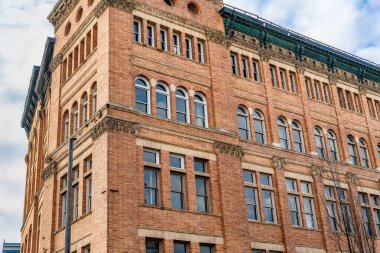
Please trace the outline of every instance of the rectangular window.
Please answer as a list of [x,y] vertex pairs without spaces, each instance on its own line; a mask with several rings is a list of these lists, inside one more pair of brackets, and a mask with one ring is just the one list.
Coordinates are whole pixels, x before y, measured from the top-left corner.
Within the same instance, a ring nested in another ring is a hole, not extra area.
[[188,244],[187,242],[175,241],[174,242],[174,253],[188,253]]
[[90,157],[85,160],[85,212],[87,212],[91,211],[92,197],[92,174],[91,176],[92,168],[92,158]]
[[289,75],[291,87],[291,91],[294,93],[298,93],[296,78],[296,77],[295,73],[291,72],[289,72]]
[[257,189],[255,188],[246,186],[245,189],[246,204],[248,219],[257,221],[260,220],[259,215],[259,207],[258,202]]
[[248,59],[246,57],[242,57],[242,63],[243,77],[245,78],[249,78],[248,63]]
[[72,218],[73,220],[77,220],[79,217],[79,167],[77,167],[73,169],[73,204],[73,213]]
[[208,193],[208,178],[204,177],[196,176],[196,189],[197,207],[197,211],[200,212],[205,213],[209,212]]
[[175,33],[173,35],[173,47],[174,53],[175,55],[179,55],[181,54],[180,47],[180,35]]
[[204,51],[204,43],[200,41],[199,40],[197,44],[198,46],[198,59],[199,63],[203,63],[205,62]]
[[186,57],[189,59],[193,59],[193,55],[192,42],[192,38],[187,38],[185,39],[186,51]]
[[379,101],[375,101],[375,109],[377,116],[377,118],[380,118],[380,102]]
[[194,159],[194,170],[197,172],[205,173],[209,172],[207,170],[207,161],[202,160],[198,159]]
[[297,180],[291,179],[286,179],[286,183],[288,194],[288,199],[292,224],[294,226],[298,226],[298,227],[302,226],[302,221],[300,211],[300,207],[299,196],[297,195],[298,189],[297,184]]
[[306,88],[307,92],[308,98],[312,99],[313,98],[313,94],[311,86],[311,82],[310,79],[306,78],[308,79],[305,79]]
[[156,164],[159,164],[159,152],[155,150],[148,149],[144,149],[144,162]]
[[341,88],[337,88],[338,93],[339,103],[341,108],[346,108],[345,103],[345,101],[343,91]]
[[325,101],[327,104],[331,104],[330,94],[329,89],[329,85],[325,83],[323,85],[323,89]]
[[260,176],[260,181],[262,186],[271,187],[272,187],[272,176],[268,174],[265,174],[261,173]]
[[376,195],[370,195],[371,205],[378,206],[379,206],[379,197]]
[[288,90],[287,83],[286,74],[286,70],[282,69],[280,69],[280,70],[281,86],[283,90]]
[[253,249],[252,253],[264,253],[267,251],[258,249]]
[[146,168],[144,170],[144,188],[145,204],[147,205],[154,206],[158,206],[159,204],[159,174],[158,170],[154,169]]
[[274,65],[270,65],[270,70],[272,85],[274,87],[278,87],[277,77],[277,73],[276,68]]
[[345,91],[347,104],[347,109],[351,110],[352,112],[353,110],[353,106],[351,96],[351,92],[349,91]]
[[264,214],[264,219],[266,223],[275,223],[276,221],[275,213],[274,196],[273,191],[263,190],[262,193],[263,200]]
[[356,112],[361,113],[363,113],[360,101],[360,98],[358,94],[354,93],[354,101],[356,109]]
[[290,211],[291,217],[292,225],[295,226],[299,227],[302,226],[302,222],[300,214],[300,209],[299,198],[297,195],[289,194],[288,197]]
[[148,238],[146,238],[146,253],[162,253],[162,239]]
[[166,51],[168,50],[167,39],[167,31],[165,30],[160,30],[160,36],[161,50]]
[[200,244],[200,253],[213,253],[214,245],[204,244]]
[[305,197],[303,198],[304,204],[305,216],[307,227],[308,228],[315,229],[316,227],[316,221],[315,216],[314,203],[312,198]]
[[260,82],[260,76],[259,65],[258,61],[253,59],[252,61],[253,77],[255,81]]
[[137,42],[141,42],[141,25],[140,21],[135,20],[134,23],[134,41]]
[[231,62],[232,71],[233,75],[238,75],[237,57],[235,54],[231,54],[230,56]]
[[362,210],[362,215],[364,226],[367,236],[373,236],[372,222],[371,221],[370,212],[369,208],[365,207],[362,207],[361,212]]
[[368,98],[367,98],[367,102],[369,113],[371,117],[375,117],[375,115],[372,99]]
[[182,155],[170,154],[170,159],[169,157],[170,163],[170,167],[174,168],[183,169],[185,168],[184,159],[184,157]]
[[155,46],[155,30],[153,25],[148,25],[147,28],[147,32],[148,46],[153,47]]
[[377,231],[379,238],[380,236],[380,210],[376,209],[374,209],[374,213],[376,226]]
[[333,232],[338,232],[339,230],[339,222],[338,218],[336,202],[334,188],[330,186],[325,186],[325,196],[327,200],[327,211],[329,218],[330,225]]
[[321,97],[320,86],[319,82],[314,80],[314,86],[316,98],[318,101],[322,101]]
[[65,227],[66,225],[67,206],[67,175],[64,175],[61,179],[61,191],[60,195],[61,197],[61,227]]
[[184,175],[179,173],[171,173],[171,190],[172,204],[172,208],[177,209],[181,209],[181,210],[185,209],[184,196]]

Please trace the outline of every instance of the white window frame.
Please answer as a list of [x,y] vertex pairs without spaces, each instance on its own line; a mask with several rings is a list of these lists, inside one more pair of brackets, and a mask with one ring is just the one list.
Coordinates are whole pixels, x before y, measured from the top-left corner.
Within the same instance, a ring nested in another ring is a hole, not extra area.
[[[203,127],[208,128],[208,115],[207,111],[208,111],[207,105],[207,101],[204,95],[198,92],[196,92],[194,96],[194,104],[198,104],[197,103],[202,105],[203,106],[205,126]],[[201,97],[203,101],[199,101],[195,99],[195,96],[199,96]],[[195,113],[195,117],[197,118],[196,111]],[[194,106],[195,108],[195,105]],[[195,123],[196,125],[196,122]]]
[[193,58],[193,47],[192,38],[188,37],[185,38],[186,54],[186,58],[190,59],[191,61]]
[[[135,19],[134,21],[133,28],[134,28],[133,31],[133,41],[135,42],[141,43],[141,23],[140,21]],[[135,28],[135,24],[137,23],[138,24],[137,26],[138,30],[136,33]],[[136,42],[136,37],[136,35],[138,39]]]
[[160,49],[164,51],[168,51],[168,46],[167,31],[164,29],[160,29]]
[[[170,168],[178,169],[183,170],[185,170],[185,157],[183,155],[171,153],[169,155],[169,164]],[[172,157],[181,159],[180,160],[181,166],[180,168],[176,167],[172,167],[170,164],[170,158]]]
[[180,34],[176,33],[173,33],[173,52],[174,54],[179,56],[181,55],[181,51]]
[[[164,83],[160,82],[158,83],[157,83],[156,87],[159,85],[163,87],[166,91],[164,92],[160,90],[158,90],[156,89],[156,94],[158,93],[162,95],[164,95],[166,96],[167,104],[167,113],[166,117],[167,119],[171,119],[171,112],[170,97],[170,93],[169,89]],[[157,102],[156,104],[156,109],[157,107]],[[157,96],[156,97],[157,99]]]
[[[150,86],[150,82],[146,79],[143,77],[139,76],[135,78],[135,84],[134,82],[135,88],[136,89],[138,89],[137,88],[146,90],[147,94],[147,114],[151,114],[151,103]],[[141,85],[136,83],[136,82],[138,79],[142,80],[146,85],[147,86],[143,86]],[[135,105],[137,101],[137,100],[136,96],[135,99]],[[135,92],[136,95],[136,90]]]
[[[182,88],[180,87],[175,90],[177,91],[178,90],[182,91],[185,95],[185,97],[180,96],[176,94],[176,92],[175,93],[175,101],[176,103],[177,99],[180,99],[185,100],[186,104],[185,103],[186,107],[186,123],[190,124],[190,119],[189,102],[189,96],[187,92]],[[176,115],[178,111],[176,108]],[[177,120],[177,115],[176,118]]]
[[[143,152],[148,151],[146,152],[154,153],[155,155],[156,161],[157,162],[152,164],[155,164],[159,165],[160,163],[160,152],[158,150],[147,148],[145,148],[144,147]],[[144,159],[144,153],[143,155],[143,159],[144,163],[149,163],[151,162],[146,162]]]
[[203,64],[204,62],[205,64],[204,49],[204,43],[200,41],[197,42],[198,48],[198,57],[199,55],[198,59],[199,63]]
[[[155,46],[155,27],[152,25],[148,24],[147,27],[147,38],[148,46],[153,47]],[[150,28],[152,32],[151,37],[149,37],[149,30]],[[152,43],[151,44],[150,46],[149,41],[150,39]]]

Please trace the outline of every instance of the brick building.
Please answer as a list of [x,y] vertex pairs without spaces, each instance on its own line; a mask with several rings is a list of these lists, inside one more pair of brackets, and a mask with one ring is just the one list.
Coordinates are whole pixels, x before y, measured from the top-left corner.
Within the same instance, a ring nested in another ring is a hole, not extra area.
[[[353,221],[342,217],[342,210],[360,210],[360,219],[368,235],[380,239],[380,68],[375,64],[286,29],[256,16],[226,5],[220,0],[59,0],[48,18],[55,27],[55,39],[48,39],[40,68],[34,66],[22,121],[29,140],[29,148],[26,157],[27,171],[21,253],[63,252],[66,210],[73,208],[72,251],[78,253],[129,252],[222,253],[335,252],[339,250],[336,240],[342,226],[351,228]],[[75,136],[72,206],[66,207],[67,191],[68,140]],[[336,169],[337,181],[327,176],[332,167]],[[379,240],[373,242],[380,248]]]

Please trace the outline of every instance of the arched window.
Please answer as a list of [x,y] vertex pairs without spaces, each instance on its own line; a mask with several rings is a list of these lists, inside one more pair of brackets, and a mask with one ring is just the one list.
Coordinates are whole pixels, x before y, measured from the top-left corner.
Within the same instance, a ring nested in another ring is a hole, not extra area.
[[336,137],[335,133],[331,130],[329,130],[327,134],[329,150],[330,155],[330,159],[334,161],[339,161],[339,155],[337,143]]
[[68,139],[69,133],[69,112],[67,111],[65,111],[63,119],[63,140],[64,140]]
[[202,94],[198,93],[195,93],[194,98],[195,109],[195,113],[196,125],[198,126],[207,128],[208,127],[207,110],[207,103],[205,98]]
[[301,153],[305,152],[304,150],[304,146],[302,133],[302,129],[300,123],[296,121],[293,121],[292,124],[293,139],[294,145],[294,150]]
[[95,114],[97,110],[97,87],[96,83],[95,83],[92,88],[91,95],[92,111],[92,112],[91,116]]
[[88,97],[86,92],[82,97],[82,123],[83,125],[87,122],[88,118]]
[[350,134],[349,136],[347,136],[348,149],[350,157],[350,160],[353,165],[359,165],[358,160],[356,148],[356,145],[354,137],[353,138]]
[[359,148],[360,152],[361,160],[362,167],[367,168],[371,168],[368,154],[368,150],[366,141],[364,139],[360,139],[359,142]]
[[280,143],[280,147],[286,149],[290,149],[289,137],[288,126],[288,125],[285,118],[281,117],[279,117],[277,121],[278,126]]
[[140,77],[137,77],[135,81],[135,86],[136,106],[136,110],[142,112],[146,113],[150,113],[150,91],[149,93],[150,87],[148,81]]
[[262,113],[260,111],[256,110],[255,110],[253,114],[254,125],[255,141],[262,144],[266,143],[265,129],[264,122],[264,117]]
[[77,105],[76,101],[72,108],[72,114],[73,120],[72,118],[73,126],[73,133],[75,133],[78,128],[79,118],[78,103]]
[[238,125],[239,131],[239,135],[242,140],[250,140],[249,121],[249,116],[247,111],[243,106],[239,106],[237,109]]
[[318,127],[315,127],[314,130],[315,142],[318,155],[321,158],[326,158],[325,146],[324,142],[323,133],[322,129]]
[[161,117],[162,118],[170,118],[170,101],[169,90],[165,84],[159,83],[156,87],[156,108],[157,116]]
[[176,97],[176,117],[178,121],[183,122],[190,123],[189,113],[189,108],[188,97],[187,93],[184,89],[180,88],[177,88],[175,93]]

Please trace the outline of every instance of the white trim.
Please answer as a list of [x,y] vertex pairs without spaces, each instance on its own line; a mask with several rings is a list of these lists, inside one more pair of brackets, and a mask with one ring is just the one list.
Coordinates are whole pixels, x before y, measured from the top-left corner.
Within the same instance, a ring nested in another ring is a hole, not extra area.
[[[180,87],[178,87],[175,91],[175,101],[176,103],[178,98],[179,99],[185,100],[186,104],[186,123],[190,124],[190,119],[189,102],[189,96],[187,92],[187,91]],[[185,97],[180,96],[176,94],[176,92],[177,90],[182,91],[185,95]],[[176,115],[178,111],[176,107]],[[177,117],[176,118],[177,120]]]
[[[185,170],[185,157],[182,155],[171,153],[169,155],[169,166],[172,168]],[[174,167],[170,166],[170,158],[172,157],[181,159],[180,160],[181,166],[180,168],[176,167]]]
[[[167,31],[164,29],[160,29],[160,46],[159,48],[164,51],[168,51],[168,44]],[[164,42],[164,49],[162,47],[162,43]],[[164,35],[164,37],[162,38],[162,36],[162,31]],[[161,40],[164,39],[164,40],[165,41]]]
[[[148,151],[146,152],[154,153],[155,155],[156,163],[154,164],[160,164],[160,151],[155,149],[152,149],[144,147],[143,152]],[[144,159],[143,157],[143,161],[145,162]]]
[[[206,97],[202,94],[198,92],[195,92],[194,97],[194,108],[196,103],[201,104],[203,106],[203,110],[204,114],[205,126],[203,127],[207,128],[209,127],[208,122],[208,110]],[[203,101],[196,101],[195,96],[199,96],[201,97]],[[195,117],[197,117],[196,112],[195,113]]]
[[[134,88],[139,87],[141,89],[145,89],[147,93],[147,114],[151,114],[151,103],[150,86],[150,81],[145,78],[141,76],[137,76],[135,79]],[[141,86],[143,85],[136,84],[136,82],[138,79],[143,80],[145,82],[146,86]],[[135,106],[137,100],[135,96],[135,98]],[[135,93],[136,95],[136,91],[135,89]]]
[[218,236],[202,235],[196,234],[182,233],[167,231],[159,230],[147,229],[139,228],[138,231],[138,236],[143,237],[158,238],[168,240],[173,240],[186,241],[199,243],[212,244],[224,244],[224,241],[222,236]]
[[[150,47],[155,47],[155,27],[152,25],[148,24],[147,26],[147,45]],[[149,29],[148,28],[152,28],[152,45],[149,45],[149,35],[148,37],[149,31],[148,33]]]
[[[171,119],[171,112],[170,95],[170,91],[168,87],[164,83],[160,82],[159,81],[156,85],[156,95],[157,93],[165,95],[167,100],[167,114],[166,118],[169,119]],[[162,86],[166,90],[165,92],[159,91],[158,92],[157,87],[158,85]],[[156,96],[156,109],[157,107],[157,94]]]
[[[181,48],[180,35],[177,33],[173,33],[173,53],[176,55],[180,56],[181,54]],[[177,42],[177,46],[175,45]]]
[[[137,42],[141,43],[142,35],[141,22],[138,20],[134,19],[133,28],[133,41],[135,42]],[[135,23],[139,24],[138,25],[138,30],[137,34],[138,36],[138,40],[136,41],[135,38]]]

